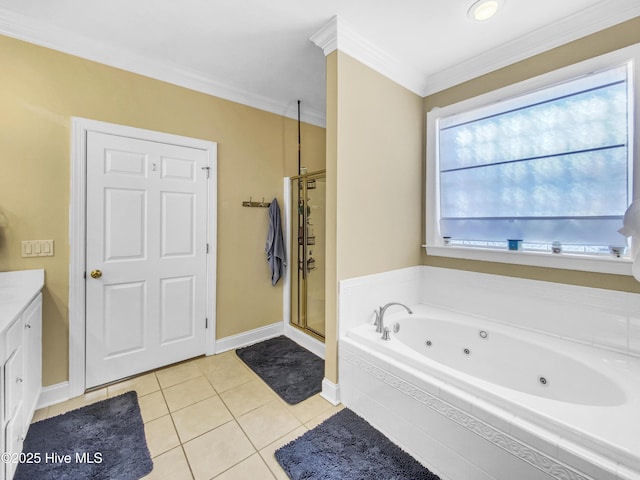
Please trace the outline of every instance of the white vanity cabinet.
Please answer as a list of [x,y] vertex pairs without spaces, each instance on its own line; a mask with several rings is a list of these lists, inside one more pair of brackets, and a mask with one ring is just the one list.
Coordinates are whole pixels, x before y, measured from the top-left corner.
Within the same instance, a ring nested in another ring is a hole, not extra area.
[[[41,390],[42,358],[42,296],[41,291],[44,281],[44,272],[40,270],[0,273],[0,441],[1,453],[14,454],[13,460],[22,452],[23,443],[37,404]],[[11,480],[17,466],[13,461],[3,461],[0,465],[0,480]]]
[[25,406],[27,415],[24,416],[23,427],[25,434],[31,422],[38,403],[42,386],[42,294],[39,293],[22,315],[24,326],[25,366],[24,390]]

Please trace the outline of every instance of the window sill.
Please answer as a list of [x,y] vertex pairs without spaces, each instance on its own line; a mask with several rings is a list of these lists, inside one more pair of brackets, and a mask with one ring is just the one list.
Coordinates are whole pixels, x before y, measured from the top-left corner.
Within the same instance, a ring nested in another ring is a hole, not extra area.
[[551,268],[564,269],[631,276],[632,260],[628,257],[596,256],[576,255],[562,253],[558,254],[522,251],[511,251],[482,248],[473,248],[457,246],[446,246],[424,245],[427,255],[454,258],[533,266]]

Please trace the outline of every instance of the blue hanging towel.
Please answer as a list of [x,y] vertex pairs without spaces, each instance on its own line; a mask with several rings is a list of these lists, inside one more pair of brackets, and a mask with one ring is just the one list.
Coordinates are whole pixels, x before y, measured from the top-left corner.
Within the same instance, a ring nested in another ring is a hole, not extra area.
[[271,202],[268,213],[269,217],[269,224],[267,240],[265,248],[267,259],[271,273],[271,278],[272,284],[274,287],[283,274],[286,263],[285,248],[281,225],[281,217],[280,210],[276,197]]

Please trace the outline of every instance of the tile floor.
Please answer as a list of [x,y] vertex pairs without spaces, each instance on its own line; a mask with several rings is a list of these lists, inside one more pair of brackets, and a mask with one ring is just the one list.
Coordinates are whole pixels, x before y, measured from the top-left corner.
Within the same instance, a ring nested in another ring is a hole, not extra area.
[[203,357],[137,377],[37,411],[33,421],[57,415],[76,408],[132,390],[137,391],[149,449],[154,463],[154,470],[144,480],[170,479],[175,480],[236,480],[288,479],[273,456],[276,450],[339,411],[343,406],[335,407],[318,395],[291,407],[278,396],[231,351],[214,356]]

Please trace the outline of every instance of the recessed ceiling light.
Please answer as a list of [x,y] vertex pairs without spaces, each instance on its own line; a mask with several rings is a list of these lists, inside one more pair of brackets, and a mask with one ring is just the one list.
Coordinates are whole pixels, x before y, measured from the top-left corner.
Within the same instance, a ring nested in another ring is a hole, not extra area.
[[473,4],[468,11],[468,16],[472,19],[478,21],[484,21],[489,19],[495,15],[504,2],[503,0],[478,0]]

